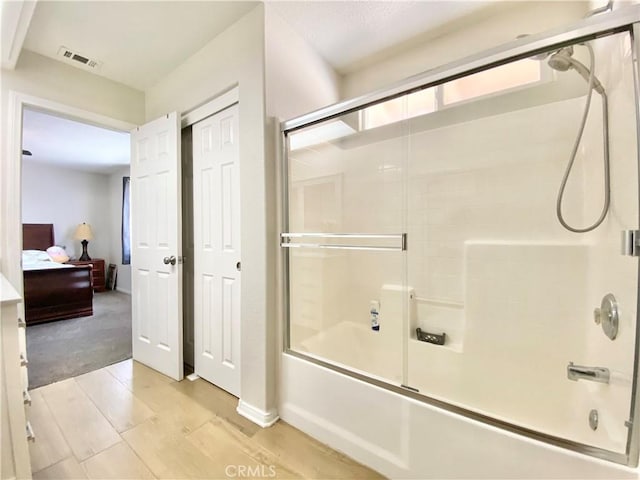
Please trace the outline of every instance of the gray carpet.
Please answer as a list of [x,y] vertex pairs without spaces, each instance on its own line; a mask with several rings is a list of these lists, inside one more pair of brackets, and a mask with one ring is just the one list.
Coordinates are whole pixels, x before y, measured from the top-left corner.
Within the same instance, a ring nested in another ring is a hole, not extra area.
[[115,291],[108,291],[94,294],[93,316],[51,322],[43,324],[28,326],[26,332],[29,380],[29,389],[45,385],[82,374],[130,358],[132,353],[131,314],[131,296]]

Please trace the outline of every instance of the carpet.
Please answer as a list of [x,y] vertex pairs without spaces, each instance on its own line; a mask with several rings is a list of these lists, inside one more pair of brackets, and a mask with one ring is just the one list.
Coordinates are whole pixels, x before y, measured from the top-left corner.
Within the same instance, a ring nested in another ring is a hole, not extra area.
[[31,389],[83,374],[132,357],[131,296],[114,290],[94,294],[92,316],[58,321],[28,326],[26,331],[29,383]]

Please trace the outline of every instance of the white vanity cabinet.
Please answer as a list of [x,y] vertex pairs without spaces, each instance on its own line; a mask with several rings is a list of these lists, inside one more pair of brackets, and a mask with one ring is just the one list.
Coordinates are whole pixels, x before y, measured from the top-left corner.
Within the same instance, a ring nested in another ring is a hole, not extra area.
[[31,479],[30,459],[27,441],[35,438],[27,418],[26,409],[28,409],[29,397],[27,392],[26,355],[24,337],[24,330],[25,326],[18,314],[20,304],[22,300],[15,288],[0,273],[0,355],[1,361],[0,372],[1,394],[0,401],[1,441],[0,470],[0,479]]

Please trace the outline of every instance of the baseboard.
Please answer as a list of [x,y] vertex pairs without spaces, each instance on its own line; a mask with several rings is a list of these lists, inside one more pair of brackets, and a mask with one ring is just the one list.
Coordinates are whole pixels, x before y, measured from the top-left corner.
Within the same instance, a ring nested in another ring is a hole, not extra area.
[[251,405],[239,399],[237,410],[237,413],[255,423],[263,428],[271,427],[279,418],[277,411],[273,410],[266,412]]
[[119,287],[116,287],[116,291],[126,294],[131,295],[131,292],[128,290],[123,289]]

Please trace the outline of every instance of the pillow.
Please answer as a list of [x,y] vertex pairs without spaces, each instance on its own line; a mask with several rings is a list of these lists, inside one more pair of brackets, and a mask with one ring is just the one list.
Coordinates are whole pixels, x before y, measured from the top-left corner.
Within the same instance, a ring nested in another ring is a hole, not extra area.
[[65,263],[69,260],[69,256],[66,253],[65,248],[58,246],[51,246],[45,251],[48,255],[54,262],[61,263]]

